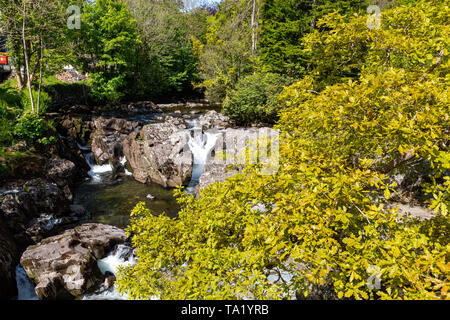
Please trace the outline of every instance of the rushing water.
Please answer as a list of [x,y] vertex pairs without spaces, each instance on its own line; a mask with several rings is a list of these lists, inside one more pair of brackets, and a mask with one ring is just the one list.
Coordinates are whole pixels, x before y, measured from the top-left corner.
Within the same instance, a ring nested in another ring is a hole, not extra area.
[[[120,266],[124,266],[135,265],[137,262],[135,258],[131,255],[126,259],[122,257],[127,250],[127,247],[123,245],[118,245],[116,252],[111,253],[104,258],[98,261],[97,264],[100,270],[103,275],[108,271],[116,275],[117,275],[119,265]],[[117,291],[115,286],[108,290],[104,290],[103,286],[93,294],[85,295],[82,300],[125,300],[129,297],[126,295],[122,295]]]

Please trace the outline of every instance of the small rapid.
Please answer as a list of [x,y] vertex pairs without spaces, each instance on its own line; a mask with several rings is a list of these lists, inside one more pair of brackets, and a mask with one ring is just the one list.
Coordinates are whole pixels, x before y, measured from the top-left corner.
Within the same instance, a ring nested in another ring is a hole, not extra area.
[[[133,254],[130,254],[130,248],[125,245],[120,244],[116,248],[116,250],[97,262],[98,267],[103,275],[109,272],[117,276],[118,270],[120,266],[131,266],[136,265],[137,261],[136,258]],[[95,292],[91,294],[85,295],[81,300],[128,300],[128,295],[123,295],[118,292],[115,285],[108,289],[102,284],[99,289]]]
[[97,165],[95,161],[94,154],[91,152],[84,154],[87,163],[91,169],[88,173],[88,175],[92,178],[92,182],[95,183],[99,183],[103,181],[102,176],[106,173],[110,173],[112,172],[112,168],[110,164],[98,165]]

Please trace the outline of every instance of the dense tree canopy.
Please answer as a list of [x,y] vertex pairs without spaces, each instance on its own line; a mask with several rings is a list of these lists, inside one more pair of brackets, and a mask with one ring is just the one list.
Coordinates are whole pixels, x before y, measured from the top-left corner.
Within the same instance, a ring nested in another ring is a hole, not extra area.
[[261,60],[265,68],[271,71],[286,74],[292,77],[300,78],[307,72],[309,59],[301,41],[301,37],[311,32],[318,27],[317,22],[320,18],[336,10],[344,13],[363,12],[366,8],[369,2],[365,0],[331,1],[325,0],[317,1],[301,0],[266,0],[263,9],[261,37]]
[[72,30],[72,35],[74,39],[78,65],[82,71],[90,72],[90,81],[92,85],[92,95],[98,100],[118,101],[125,95],[133,78],[131,68],[136,46],[140,41],[138,34],[137,25],[130,12],[123,2],[112,0],[98,0],[92,3],[85,4],[82,9],[81,20],[81,28]]
[[144,1],[128,0],[127,4],[137,22],[141,40],[132,67],[136,77],[133,90],[134,95],[159,99],[164,98],[168,95],[179,96],[187,96],[194,93],[193,82],[198,82],[197,57],[194,53],[191,38],[195,37],[201,40],[206,32],[206,12],[200,9],[196,9],[189,12],[183,12],[180,8],[181,4],[171,0],[163,1]]

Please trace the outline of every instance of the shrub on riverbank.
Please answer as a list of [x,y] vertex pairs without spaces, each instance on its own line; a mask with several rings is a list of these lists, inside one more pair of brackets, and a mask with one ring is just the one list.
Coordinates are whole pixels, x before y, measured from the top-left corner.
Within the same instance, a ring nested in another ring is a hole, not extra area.
[[[41,101],[40,115],[35,114],[31,110],[31,102],[27,89],[19,90],[15,79],[3,83],[0,87],[0,146],[10,146],[19,140],[24,139],[31,143],[51,144],[55,141],[55,137],[48,136],[47,133],[50,128],[48,123],[41,115],[44,114],[51,102],[51,98],[45,91],[41,91],[40,101]],[[33,96],[36,101],[38,97],[38,92],[33,89]]]
[[245,77],[240,80],[236,86],[236,88],[229,93],[224,101],[223,108],[224,113],[240,124],[247,125],[260,122],[273,124],[277,121],[278,115],[282,108],[282,104],[278,101],[278,96],[282,91],[284,86],[290,84],[289,79],[285,76],[272,73],[257,73]]

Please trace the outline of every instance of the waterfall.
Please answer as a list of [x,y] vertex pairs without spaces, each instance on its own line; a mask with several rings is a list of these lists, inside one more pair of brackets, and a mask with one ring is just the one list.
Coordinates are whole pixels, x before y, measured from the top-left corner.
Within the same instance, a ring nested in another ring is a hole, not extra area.
[[121,165],[125,168],[124,169],[125,175],[132,176],[132,173],[127,170],[126,167],[126,163],[127,161],[125,156],[123,156],[120,160]]
[[88,152],[92,149],[90,148],[91,147],[78,145],[79,149],[82,151],[85,158],[86,162],[89,166],[92,169],[87,174],[91,177],[93,182],[101,182],[102,178],[101,174],[112,172],[112,168],[110,164],[109,163],[104,165],[97,165],[95,161],[94,155],[92,152]]
[[191,121],[185,121],[192,127],[188,130],[189,138],[188,144],[193,156],[193,162],[192,177],[190,182],[186,190],[189,193],[195,194],[194,189],[198,184],[199,180],[210,157],[211,152],[215,146],[218,139],[222,134],[222,132],[217,130],[212,130],[208,132],[203,133],[203,129],[199,125],[197,120],[193,120]]
[[[125,245],[121,244],[116,247],[116,251],[111,253],[103,259],[97,261],[97,264],[102,274],[104,274],[108,271],[112,273],[117,276],[118,266],[129,266],[136,265],[137,261],[133,255],[129,253],[130,248]],[[104,288],[102,284],[100,289],[96,292],[92,294],[86,295],[83,298],[83,300],[125,300],[129,297],[126,295],[121,295],[114,286],[109,290]]]
[[38,300],[38,298],[34,290],[35,286],[31,280],[29,278],[22,266],[19,264],[16,268],[15,272],[16,276],[16,280],[18,292],[18,295],[17,300]]
[[94,182],[101,182],[102,178],[101,174],[112,172],[112,168],[110,164],[98,165],[95,162],[94,156],[93,153],[88,153],[90,154],[85,155],[86,160],[91,169],[88,173],[91,177]]
[[[99,268],[103,275],[107,271],[117,275],[118,267],[121,266],[135,265],[137,262],[136,258],[132,254],[128,254],[130,249],[127,245],[119,244],[114,253],[109,254],[108,256],[102,259],[97,262]],[[126,259],[123,259],[127,256],[130,256]]]
[[[85,158],[87,163],[91,169],[88,174],[92,179],[93,182],[102,182],[102,174],[108,173],[112,172],[112,168],[110,164],[98,165],[96,164],[94,156],[89,146],[82,146],[78,144],[79,149],[83,152]],[[125,156],[120,158],[120,162],[124,167],[127,161]],[[131,177],[132,173],[125,168],[125,174]]]

